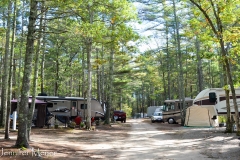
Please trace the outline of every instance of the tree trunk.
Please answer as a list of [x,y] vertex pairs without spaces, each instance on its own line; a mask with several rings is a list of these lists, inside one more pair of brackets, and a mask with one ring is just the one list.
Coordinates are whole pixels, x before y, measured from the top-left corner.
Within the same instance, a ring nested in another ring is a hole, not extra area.
[[12,92],[12,88],[13,72],[13,66],[14,50],[15,39],[16,23],[16,14],[17,6],[16,8],[17,3],[16,0],[14,2],[14,5],[13,17],[12,34],[12,40],[11,44],[10,61],[9,73],[8,88],[8,92],[7,109],[6,123],[5,128],[5,139],[9,139],[9,135],[10,121],[9,116],[10,118],[11,108]]
[[[87,78],[88,76],[88,82],[87,87],[88,85],[87,96],[87,126],[90,130],[91,128],[91,120],[92,116],[91,113],[91,101],[92,95],[91,97],[92,87],[92,75],[91,62],[92,46],[92,37],[89,37],[85,40],[87,41],[86,45],[87,49],[87,61],[88,73]],[[92,9],[90,5],[88,5],[89,17],[89,21],[91,25],[93,22],[93,13]]]
[[204,83],[203,78],[204,80],[203,75],[202,64],[202,60],[200,54],[200,45],[198,39],[198,37],[196,37],[195,47],[196,47],[197,64],[197,73],[198,85],[197,85],[199,90],[197,91],[201,92],[204,88]]
[[[105,107],[104,109],[105,105],[105,102],[106,98],[104,93],[106,93],[104,91],[105,87],[104,83],[105,84],[104,70],[105,71],[104,65],[102,65],[101,68],[101,73],[100,78],[101,76],[101,82],[100,80],[101,84],[100,86],[101,86],[100,92],[101,90],[101,105],[104,111],[105,111]],[[101,58],[103,61],[103,55],[104,49],[102,44]]]
[[181,117],[181,125],[184,125],[186,111],[185,100],[184,84],[183,73],[182,56],[180,42],[179,25],[178,16],[177,18],[176,9],[175,0],[173,0],[173,4],[174,16],[176,28],[175,27],[176,31],[176,35],[177,51],[178,57],[179,73],[179,99],[181,103],[180,103],[182,111],[181,114],[182,114]]
[[87,50],[87,63],[88,71],[87,78],[88,76],[87,80],[88,78],[87,87],[88,85],[87,94],[87,126],[90,130],[91,126],[91,117],[92,119],[91,110],[91,93],[92,85],[91,87],[92,83],[91,85],[92,82],[91,77],[92,79],[91,74],[92,74],[91,67],[91,53],[92,43],[92,39],[90,38],[88,39]]
[[[106,124],[110,124],[110,114],[113,102],[112,103],[113,99],[113,74],[114,68],[113,64],[114,52],[114,35],[111,35],[111,44],[109,64],[109,74],[108,95],[108,103],[106,113],[106,118],[105,122]],[[111,26],[112,32],[114,29],[114,23],[112,23]]]
[[7,24],[6,38],[5,49],[4,59],[3,68],[2,84],[1,99],[1,113],[0,126],[2,126],[4,127],[6,123],[7,111],[7,107],[8,93],[8,88],[9,72],[9,52],[10,38],[11,22],[12,6],[12,2],[9,1],[8,6]]
[[[47,35],[43,34],[43,42],[42,49],[41,62],[40,77],[40,81],[41,85],[40,83],[41,89],[41,93],[45,93],[44,84],[45,76],[44,72],[45,64],[45,58],[46,42],[46,36]],[[46,20],[45,18],[47,13],[46,11],[44,12],[43,23],[42,32],[45,33],[46,29]],[[45,2],[43,1],[44,4],[42,5],[45,5]]]
[[[96,77],[97,85],[97,99],[100,103],[101,101],[101,89],[100,91],[101,85],[101,77],[99,65],[97,67],[97,79]],[[97,55],[97,59],[99,59],[99,49],[96,49]]]
[[[229,89],[228,87],[227,89],[225,89],[226,98],[226,102],[227,114],[226,129],[226,131],[224,132],[228,133],[232,133],[233,129],[232,131],[233,125],[231,118],[230,104],[230,100]],[[225,75],[226,79],[227,79],[227,78]]]
[[[237,103],[235,90],[232,78],[231,70],[230,69],[230,65],[228,60],[226,51],[224,47],[224,43],[222,39],[223,38],[220,38],[220,42],[223,58],[224,56],[224,61],[226,68],[225,67],[227,74],[228,80],[232,94],[232,97],[234,106],[235,114],[235,118],[237,130],[236,135],[239,136],[240,136],[240,131],[239,116],[238,106]],[[230,106],[229,107],[230,109]]]
[[22,147],[29,148],[28,138],[27,131],[27,125],[28,119],[26,118],[28,114],[29,110],[28,101],[29,101],[30,81],[31,74],[32,70],[33,57],[34,53],[34,42],[35,24],[37,16],[37,2],[36,0],[32,0],[30,3],[30,8],[29,21],[28,28],[27,41],[26,48],[25,61],[23,77],[22,85],[21,98],[19,109],[18,120],[19,123],[18,128],[18,134],[16,143],[16,147]]
[[34,113],[35,107],[35,103],[37,91],[37,87],[38,73],[39,59],[41,52],[42,37],[43,31],[42,33],[43,27],[43,22],[44,14],[43,14],[45,10],[45,5],[44,0],[41,5],[41,16],[40,20],[38,36],[36,50],[35,56],[34,71],[33,79],[32,94],[32,99],[31,108],[30,106],[27,118],[28,116],[27,130],[28,128],[28,141],[30,141],[30,136],[32,124],[32,121]]

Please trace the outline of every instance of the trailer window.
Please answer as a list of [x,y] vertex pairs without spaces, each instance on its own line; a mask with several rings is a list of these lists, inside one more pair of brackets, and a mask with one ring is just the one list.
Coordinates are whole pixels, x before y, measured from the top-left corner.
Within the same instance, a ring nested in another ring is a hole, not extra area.
[[87,104],[81,104],[81,109],[87,109]]
[[72,107],[76,107],[77,106],[77,102],[75,101],[72,102]]

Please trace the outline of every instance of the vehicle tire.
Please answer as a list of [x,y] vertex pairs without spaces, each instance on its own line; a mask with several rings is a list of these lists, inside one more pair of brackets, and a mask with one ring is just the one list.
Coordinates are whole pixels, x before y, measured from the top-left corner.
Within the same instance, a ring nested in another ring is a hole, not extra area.
[[169,124],[174,124],[175,122],[176,121],[172,118],[169,118],[168,121]]
[[124,123],[126,123],[126,119],[124,119]]
[[155,123],[155,121],[153,120],[150,121],[153,123]]

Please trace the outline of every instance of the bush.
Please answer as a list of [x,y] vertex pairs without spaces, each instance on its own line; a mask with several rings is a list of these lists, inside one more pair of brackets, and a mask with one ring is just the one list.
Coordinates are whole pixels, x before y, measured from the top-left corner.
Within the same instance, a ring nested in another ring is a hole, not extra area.
[[75,128],[76,127],[76,123],[71,121],[68,125],[70,129],[71,128]]
[[226,117],[224,116],[218,116],[218,122],[221,123],[226,123]]
[[82,128],[85,126],[84,122],[81,122],[80,125],[81,129]]

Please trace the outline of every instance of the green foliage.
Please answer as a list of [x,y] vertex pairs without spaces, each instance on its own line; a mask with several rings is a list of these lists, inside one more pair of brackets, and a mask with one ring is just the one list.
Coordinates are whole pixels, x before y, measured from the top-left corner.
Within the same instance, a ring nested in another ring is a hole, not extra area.
[[122,110],[125,112],[126,112],[127,117],[130,118],[132,114],[132,107],[128,106],[127,104],[123,104]]
[[221,123],[226,123],[227,119],[226,116],[218,116],[218,122]]

